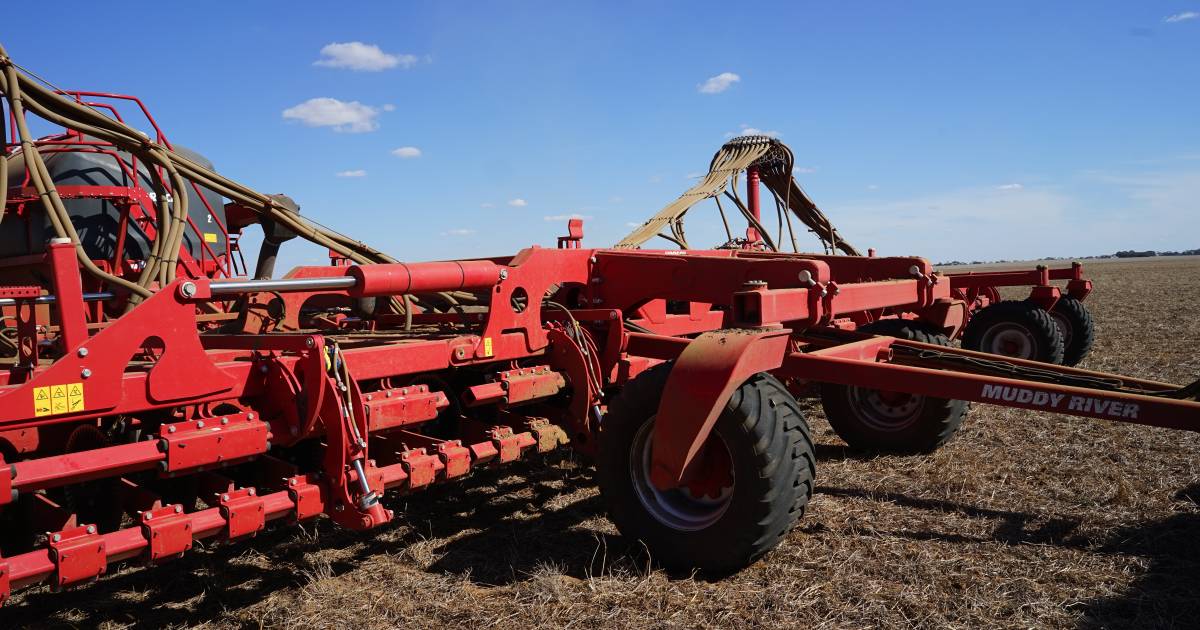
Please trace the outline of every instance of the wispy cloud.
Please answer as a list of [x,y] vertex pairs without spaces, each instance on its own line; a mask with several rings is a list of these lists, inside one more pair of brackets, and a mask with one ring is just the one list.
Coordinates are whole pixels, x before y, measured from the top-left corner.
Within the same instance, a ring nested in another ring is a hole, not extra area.
[[475,234],[477,230],[465,228],[454,228],[441,232],[441,236],[466,236]]
[[773,138],[777,138],[782,134],[775,130],[764,130],[744,124],[741,124],[739,132],[727,132],[725,135],[726,138],[730,138],[744,136],[765,136]]
[[334,176],[341,178],[361,178],[366,177],[367,173],[365,170],[359,169],[357,170],[348,170],[337,172]]
[[283,119],[297,121],[309,127],[330,127],[336,132],[359,133],[374,131],[379,127],[376,119],[380,110],[356,101],[343,101],[328,97],[319,97],[310,99],[298,105],[285,109],[282,113]]
[[1023,184],[1017,183],[1010,183],[994,186],[998,190],[1020,190],[1024,188]]
[[525,199],[519,198],[515,198],[508,201],[506,205],[513,207],[525,207],[529,204]]
[[347,69],[366,72],[377,72],[397,67],[410,68],[418,63],[418,59],[415,55],[407,54],[392,54],[386,53],[376,45],[354,41],[350,42],[328,44],[321,49],[321,58],[313,63],[317,66]]
[[412,146],[403,146],[395,149],[391,151],[391,154],[402,159],[409,159],[421,157],[422,152],[419,148]]
[[1163,22],[1168,23],[1175,23],[1193,20],[1200,18],[1200,12],[1192,11],[1183,12],[1164,17]]
[[709,78],[704,82],[697,86],[698,92],[706,94],[715,94],[723,92],[730,88],[734,84],[741,80],[740,76],[731,72],[724,72],[715,76]]
[[495,204],[491,202],[485,202],[480,204],[480,208],[491,208],[495,207]]
[[584,215],[576,213],[564,214],[544,216],[542,220],[549,222],[554,222],[567,221],[573,219],[578,219],[589,220],[593,218],[591,215]]

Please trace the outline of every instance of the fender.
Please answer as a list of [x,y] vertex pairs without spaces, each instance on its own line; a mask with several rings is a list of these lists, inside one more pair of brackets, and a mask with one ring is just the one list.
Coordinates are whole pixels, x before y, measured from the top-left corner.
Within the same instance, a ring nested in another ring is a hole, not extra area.
[[704,333],[689,344],[678,357],[667,380],[655,421],[652,447],[651,482],[662,490],[678,487],[686,476],[689,466],[694,460],[735,390],[752,375],[781,367],[788,345],[790,329],[729,329]]

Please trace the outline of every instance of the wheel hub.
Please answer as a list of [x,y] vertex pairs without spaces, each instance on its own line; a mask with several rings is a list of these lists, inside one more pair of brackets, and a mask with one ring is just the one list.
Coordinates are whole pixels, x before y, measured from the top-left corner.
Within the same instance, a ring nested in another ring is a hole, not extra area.
[[630,459],[631,480],[638,499],[649,514],[661,524],[679,531],[695,531],[707,528],[719,520],[726,512],[731,502],[735,482],[732,458],[724,441],[715,433],[710,435],[695,463],[696,469],[684,486],[661,491],[650,482],[652,458],[653,419],[642,425],[631,444]]

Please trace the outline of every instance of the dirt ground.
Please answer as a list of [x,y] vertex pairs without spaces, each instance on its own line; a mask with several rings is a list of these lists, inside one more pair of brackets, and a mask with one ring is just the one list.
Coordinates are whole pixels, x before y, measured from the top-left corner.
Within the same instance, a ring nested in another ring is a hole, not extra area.
[[[1200,435],[975,405],[958,437],[931,457],[873,457],[847,451],[828,427],[817,404],[804,402],[818,447],[818,488],[809,512],[780,547],[756,565],[722,582],[669,578],[610,525],[586,467],[569,460],[514,468],[390,503],[402,517],[382,531],[352,534],[327,523],[276,528],[247,543],[205,548],[154,570],[127,568],[91,586],[59,595],[44,589],[20,593],[0,613],[0,627],[285,627],[320,628],[461,627],[980,627],[1147,627],[1200,625]],[[1097,320],[1098,342],[1083,367],[1186,383],[1200,376],[1200,260],[1195,257],[1087,263],[1097,289],[1087,302]]]

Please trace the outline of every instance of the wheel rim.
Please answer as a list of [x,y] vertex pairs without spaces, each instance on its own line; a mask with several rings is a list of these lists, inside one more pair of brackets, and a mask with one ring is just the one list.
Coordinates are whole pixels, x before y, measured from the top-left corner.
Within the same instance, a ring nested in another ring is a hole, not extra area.
[[1057,326],[1062,335],[1065,346],[1070,346],[1072,335],[1072,326],[1070,320],[1062,314],[1055,311],[1050,311],[1050,316]]
[[1026,359],[1034,359],[1038,346],[1037,341],[1033,334],[1025,327],[1014,323],[1002,323],[994,326],[987,330],[983,337],[981,344],[983,351],[994,354]]
[[[642,505],[651,516],[661,524],[678,531],[695,531],[704,529],[716,523],[726,512],[731,502],[734,488],[734,472],[727,445],[714,431],[704,446],[705,456],[697,475],[699,483],[692,482],[685,486],[664,491],[657,488],[650,481],[653,423],[652,419],[642,425],[635,436],[630,450],[630,474],[634,489]],[[706,487],[708,491],[696,491]]]
[[867,389],[858,387],[848,387],[851,407],[862,424],[871,429],[883,432],[897,432],[907,429],[918,421],[924,405],[924,397],[905,393]]

